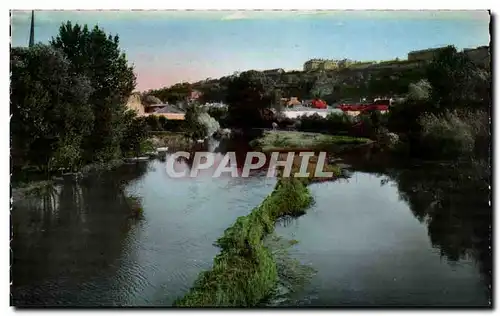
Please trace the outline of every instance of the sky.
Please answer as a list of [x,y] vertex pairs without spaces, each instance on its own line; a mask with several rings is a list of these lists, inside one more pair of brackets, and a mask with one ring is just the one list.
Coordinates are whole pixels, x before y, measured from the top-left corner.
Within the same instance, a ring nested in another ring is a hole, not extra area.
[[[45,43],[56,35],[61,24],[69,20],[75,23],[93,25],[97,24],[107,32],[120,37],[120,46],[135,69],[137,76],[137,90],[141,91],[169,86],[179,82],[193,82],[209,78],[218,78],[238,71],[280,68],[287,70],[301,70],[304,63],[311,58],[348,59],[364,61],[373,60],[406,59],[409,51],[454,44],[459,49],[488,45],[490,41],[489,28],[490,17],[488,11],[35,11],[35,41]],[[31,11],[11,11],[11,46],[28,46]]]

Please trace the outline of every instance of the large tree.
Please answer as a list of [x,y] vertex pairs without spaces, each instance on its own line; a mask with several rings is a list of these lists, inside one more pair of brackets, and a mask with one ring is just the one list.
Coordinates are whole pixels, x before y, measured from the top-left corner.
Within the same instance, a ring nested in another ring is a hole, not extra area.
[[71,71],[71,64],[62,52],[49,46],[39,44],[29,48],[15,48],[11,50],[11,116],[12,154],[13,166],[18,167],[29,164],[34,165],[47,169],[51,167],[74,167],[79,161],[82,153],[80,149],[83,137],[90,135],[93,119],[93,114],[89,106],[89,98],[93,90],[88,79],[84,76],[77,75]]
[[243,128],[260,127],[268,125],[264,119],[266,109],[269,109],[273,101],[272,94],[273,88],[272,84],[268,81],[264,74],[256,71],[248,71],[233,77],[228,86],[228,93],[227,98],[229,119],[232,126]]
[[58,35],[51,40],[51,45],[63,51],[71,63],[71,70],[80,75],[89,78],[93,91],[90,97],[90,102],[95,118],[94,128],[90,136],[86,137],[84,145],[87,160],[106,160],[117,158],[120,154],[120,143],[122,139],[125,126],[124,114],[126,101],[136,86],[136,78],[133,71],[133,67],[129,66],[125,54],[119,49],[119,37],[106,34],[103,30],[96,26],[90,31],[87,26],[74,25],[69,21],[60,27]]

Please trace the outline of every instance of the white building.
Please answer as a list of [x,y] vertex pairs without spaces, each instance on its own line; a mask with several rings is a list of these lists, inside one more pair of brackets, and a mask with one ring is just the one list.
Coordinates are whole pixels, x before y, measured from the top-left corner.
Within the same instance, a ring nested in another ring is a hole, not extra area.
[[317,109],[306,107],[305,107],[298,106],[293,108],[282,111],[282,114],[288,118],[293,119],[299,118],[300,117],[304,115],[309,116],[316,114],[324,118],[326,118],[328,114],[333,113],[338,114],[342,114],[343,112],[342,110],[333,108],[325,109]]

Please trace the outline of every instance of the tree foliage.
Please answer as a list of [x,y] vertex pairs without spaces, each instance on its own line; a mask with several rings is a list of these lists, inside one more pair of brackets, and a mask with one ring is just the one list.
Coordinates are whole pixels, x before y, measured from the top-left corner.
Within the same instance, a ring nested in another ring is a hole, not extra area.
[[203,139],[208,136],[207,131],[205,127],[201,121],[200,123],[199,117],[203,112],[201,106],[195,103],[190,103],[187,108],[185,116],[186,125],[185,132],[186,136],[193,140]]
[[201,106],[197,102],[192,102],[188,104],[187,110],[185,116],[185,131],[187,136],[192,139],[195,140],[203,139],[211,136],[221,128],[217,120],[212,117],[207,111],[207,109]]
[[248,71],[240,74],[232,79],[228,86],[228,94],[226,100],[229,106],[228,111],[229,119],[232,125],[242,128],[257,127],[263,127],[269,125],[264,121],[265,109],[269,109],[272,103],[271,88],[267,79],[263,74],[256,71]]
[[486,132],[477,133],[472,131],[475,120],[479,120],[483,126],[488,126],[484,119],[491,108],[491,75],[488,71],[473,63],[465,54],[457,52],[455,48],[450,46],[438,54],[426,69],[427,78],[409,85],[409,93],[405,102],[392,108],[390,112],[389,125],[392,131],[405,134],[408,138],[412,156],[419,157],[425,156],[435,158],[439,156],[449,158],[471,153],[476,143],[486,143],[489,136]]
[[133,111],[129,110],[124,113],[124,132],[123,137],[120,144],[120,148],[123,154],[130,156],[138,157],[141,152],[141,146],[147,137],[149,129],[146,120],[142,117],[137,117]]
[[171,86],[159,89],[150,90],[145,93],[148,95],[150,95],[162,100],[171,104],[175,104],[185,102],[188,97],[193,90],[192,85],[184,82],[185,83],[178,83]]
[[124,142],[133,147],[144,135],[143,125],[130,113],[125,113],[125,103],[135,86],[135,75],[124,54],[119,50],[119,37],[108,35],[96,25],[91,31],[88,27],[68,22],[60,26],[58,35],[50,41],[50,45],[39,44],[29,48],[12,48],[11,53],[11,108],[12,162],[15,169],[25,166],[36,166],[46,171],[62,168],[78,169],[82,164],[98,161],[105,162],[120,156],[125,149]]
[[434,104],[442,110],[482,104],[490,104],[491,100],[490,82],[491,78],[487,71],[476,65],[464,54],[457,52],[455,47],[451,46],[441,52],[427,68],[427,78],[432,88],[431,98]]
[[[42,44],[29,48],[14,48],[11,52],[11,126],[13,162],[14,166],[21,166],[25,164],[31,164],[40,166],[46,169],[51,161],[61,167],[68,167],[78,161],[81,157],[82,153],[80,149],[84,137],[90,136],[94,118],[89,106],[90,96],[93,90],[89,81],[85,76],[79,76],[71,71],[71,64],[61,51]],[[62,148],[71,148],[72,154],[64,158],[61,152]]]
[[84,147],[87,160],[99,160],[104,161],[116,158],[120,155],[120,144],[125,126],[124,114],[126,101],[135,87],[136,79],[133,69],[128,63],[125,55],[119,48],[119,36],[106,35],[106,33],[96,25],[91,31],[85,24],[83,27],[78,24],[73,25],[70,21],[60,27],[58,35],[51,40],[51,45],[55,48],[61,49],[70,61],[72,71],[89,79],[93,90],[89,100],[95,119],[91,135],[85,139]]

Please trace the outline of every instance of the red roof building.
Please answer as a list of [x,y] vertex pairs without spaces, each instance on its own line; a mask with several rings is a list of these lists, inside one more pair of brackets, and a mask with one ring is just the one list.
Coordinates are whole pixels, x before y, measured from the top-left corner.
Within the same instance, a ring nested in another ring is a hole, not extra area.
[[327,105],[325,101],[318,99],[314,99],[312,102],[312,107],[318,109],[327,109]]

